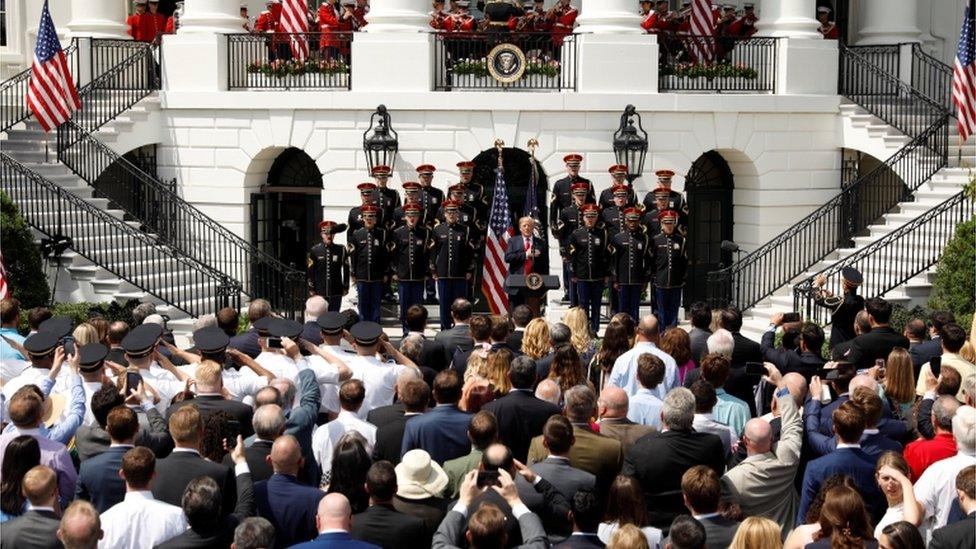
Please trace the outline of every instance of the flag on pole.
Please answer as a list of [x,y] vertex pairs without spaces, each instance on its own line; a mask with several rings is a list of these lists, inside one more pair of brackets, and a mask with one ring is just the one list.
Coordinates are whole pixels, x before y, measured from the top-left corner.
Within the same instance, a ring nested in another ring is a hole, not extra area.
[[538,201],[537,184],[538,186],[538,171],[535,159],[533,157],[530,161],[531,169],[526,201],[525,204],[524,215],[530,217],[535,220],[535,227],[534,232],[535,236],[541,238],[544,236],[541,223],[541,214]]
[[307,38],[308,26],[307,4],[305,0],[283,0],[281,16],[281,25],[283,32],[290,33],[289,39],[292,56],[299,61],[305,61],[309,54],[309,46]]
[[509,239],[514,235],[503,169],[500,164],[495,170],[496,175],[490,215],[483,269],[482,291],[493,314],[506,314],[509,306],[507,294],[505,290],[505,282],[508,275],[508,268],[504,258]]
[[974,36],[974,23],[973,19],[976,15],[976,2],[971,1],[966,8],[957,48],[957,53],[954,64],[952,90],[952,99],[957,108],[958,131],[960,138],[960,143],[965,143],[969,136],[976,133],[976,36]]
[[690,24],[691,34],[688,38],[689,51],[696,63],[711,63],[715,56],[715,42],[714,37],[716,25],[715,18],[710,0],[693,0]]
[[71,74],[52,19],[49,10],[47,0],[45,0],[42,10],[30,79],[26,99],[26,104],[45,132],[55,128],[69,119],[73,112],[81,108],[81,102]]
[[2,252],[0,252],[0,299],[4,299],[8,297],[9,292],[5,268],[3,262]]

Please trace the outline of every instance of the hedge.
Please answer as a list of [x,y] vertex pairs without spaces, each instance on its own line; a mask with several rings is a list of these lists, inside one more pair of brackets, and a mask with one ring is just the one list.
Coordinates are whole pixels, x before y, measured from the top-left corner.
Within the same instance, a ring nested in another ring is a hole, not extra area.
[[974,295],[976,295],[976,218],[957,225],[953,238],[949,241],[937,266],[933,290],[929,303],[931,310],[951,310],[956,318],[958,324],[968,329],[971,324],[974,311]]
[[[54,315],[58,316],[62,315],[71,317],[77,326],[94,316],[100,316],[111,322],[118,320],[124,321],[132,325],[132,310],[141,303],[135,299],[131,299],[121,305],[116,302],[95,303],[91,302],[65,303],[56,303],[52,308]],[[26,334],[28,330],[27,317],[29,309],[22,307],[19,328],[22,333]]]
[[27,309],[47,304],[51,296],[39,249],[35,243],[33,234],[14,203],[5,193],[0,192],[0,234],[2,234],[2,252],[8,287],[12,296],[19,300],[23,309]]

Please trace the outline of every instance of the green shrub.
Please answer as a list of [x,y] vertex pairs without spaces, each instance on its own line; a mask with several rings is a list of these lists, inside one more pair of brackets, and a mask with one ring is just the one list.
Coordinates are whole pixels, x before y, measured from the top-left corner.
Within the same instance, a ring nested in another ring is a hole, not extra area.
[[47,304],[50,297],[50,291],[42,262],[42,258],[29,227],[21,215],[18,208],[5,193],[0,192],[0,234],[2,238],[3,263],[6,271],[7,283],[12,296],[18,299],[24,309]]
[[905,327],[911,319],[918,318],[928,323],[931,316],[932,310],[917,306],[909,309],[901,305],[893,305],[891,318],[889,323],[892,329],[899,333],[903,333]]
[[[141,303],[135,299],[130,299],[124,304],[113,302],[94,303],[90,302],[66,303],[56,303],[52,309],[55,316],[68,316],[72,318],[76,325],[81,324],[95,314],[100,315],[110,322],[120,320],[132,325],[132,310]],[[22,307],[19,328],[22,333],[28,333],[27,317],[29,310]]]
[[959,224],[952,239],[948,243],[937,266],[935,281],[933,285],[933,292],[929,302],[930,308],[934,310],[948,310],[953,312],[959,324],[968,329],[971,323],[974,310],[974,295],[976,295],[976,218]]

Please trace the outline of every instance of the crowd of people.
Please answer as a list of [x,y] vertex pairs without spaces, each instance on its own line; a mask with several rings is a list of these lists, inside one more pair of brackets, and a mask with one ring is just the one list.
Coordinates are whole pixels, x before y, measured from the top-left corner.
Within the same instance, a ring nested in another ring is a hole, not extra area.
[[598,340],[582,307],[571,308],[561,322],[549,323],[521,304],[507,316],[475,314],[464,296],[451,302],[449,328],[426,336],[427,309],[415,304],[407,311],[407,334],[394,345],[375,322],[360,319],[355,310],[330,311],[323,296],[309,297],[303,323],[278,317],[264,299],[250,302],[244,329],[238,311],[228,308],[198,319],[189,348],[179,348],[151,303],[137,306],[129,323],[93,316],[80,325],[41,306],[27,311],[27,337],[19,332],[20,306],[13,297],[0,301],[3,433],[0,437],[0,541],[13,547],[206,547],[265,548],[562,547],[666,548],[973,547],[976,530],[976,374],[972,336],[946,311],[910,321],[900,333],[890,327],[891,304],[857,296],[857,275],[846,270],[844,295],[818,294],[836,324],[828,348],[822,327],[777,314],[759,343],[740,334],[742,315],[734,307],[712,310],[702,302],[690,306],[691,326],[664,327],[656,317],[617,313]]

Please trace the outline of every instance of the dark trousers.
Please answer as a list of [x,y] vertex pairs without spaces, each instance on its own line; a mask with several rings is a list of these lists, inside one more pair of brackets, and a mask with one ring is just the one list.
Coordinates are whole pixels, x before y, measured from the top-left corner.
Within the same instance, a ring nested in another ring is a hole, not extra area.
[[381,298],[383,290],[383,282],[379,281],[374,281],[370,282],[357,282],[358,302],[359,313],[362,321],[367,321],[379,323],[380,319]]
[[587,313],[589,318],[591,331],[596,335],[600,325],[600,310],[602,303],[602,295],[604,288],[604,284],[602,280],[589,281],[579,280],[575,283],[578,296],[579,306],[583,308]]
[[563,283],[564,289],[569,298],[570,307],[574,307],[578,305],[578,298],[574,283],[572,281],[572,271],[567,259],[563,257]]
[[435,289],[435,281],[431,278],[427,278],[424,285],[425,291],[425,299],[430,300],[436,300]]
[[640,297],[644,286],[637,284],[620,284],[618,296],[620,312],[628,313],[633,317],[635,321],[640,321],[639,310]]
[[408,332],[406,321],[407,311],[413,304],[422,305],[424,298],[424,281],[406,281],[400,280],[398,284],[399,310],[401,324],[403,329],[404,337]]
[[667,328],[677,325],[678,317],[678,313],[681,303],[682,288],[655,288],[659,325],[662,332]]
[[440,315],[440,326],[443,331],[452,327],[451,307],[455,299],[465,297],[467,292],[467,281],[463,278],[440,278],[436,281]]
[[610,315],[612,316],[619,312],[620,308],[618,296],[616,292],[611,291],[609,294],[610,310]]
[[327,302],[327,310],[330,312],[339,312],[341,307],[342,295],[336,295],[332,296],[323,296]]

